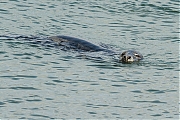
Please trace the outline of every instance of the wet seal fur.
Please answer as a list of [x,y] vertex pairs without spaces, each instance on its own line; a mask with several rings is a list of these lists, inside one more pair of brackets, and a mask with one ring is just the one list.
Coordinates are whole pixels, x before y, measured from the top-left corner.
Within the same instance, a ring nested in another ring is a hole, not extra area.
[[[49,37],[47,38],[55,42],[59,45],[61,46],[65,46],[69,48],[70,49],[80,50],[92,52],[105,51],[105,52],[116,53],[116,52],[101,47],[93,44],[87,41],[77,38],[66,36],[51,36],[53,37]],[[123,63],[128,63],[137,62],[143,59],[143,58],[142,54],[134,50],[128,50],[126,51],[125,51],[121,53],[120,53],[119,57],[119,61]]]

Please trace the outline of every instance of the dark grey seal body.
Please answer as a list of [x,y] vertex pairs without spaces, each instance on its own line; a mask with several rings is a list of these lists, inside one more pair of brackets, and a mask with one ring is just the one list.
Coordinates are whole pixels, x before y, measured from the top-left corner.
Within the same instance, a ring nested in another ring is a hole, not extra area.
[[[114,54],[118,53],[111,50],[95,45],[87,41],[80,39],[72,37],[66,36],[51,36],[53,37],[49,37],[49,39],[57,43],[58,45],[67,47],[67,48],[71,49],[87,51],[94,52],[102,51],[110,53],[112,53],[113,56]],[[119,61],[123,62],[124,63],[128,63],[137,62],[143,59],[143,55],[138,52],[134,50],[128,50],[126,51],[125,51],[121,53],[119,53]]]
[[48,38],[55,42],[59,44],[60,45],[68,47],[72,49],[79,49],[85,51],[89,51],[94,52],[106,50],[101,47],[93,44],[87,41],[80,39],[72,37],[66,36],[53,36]]

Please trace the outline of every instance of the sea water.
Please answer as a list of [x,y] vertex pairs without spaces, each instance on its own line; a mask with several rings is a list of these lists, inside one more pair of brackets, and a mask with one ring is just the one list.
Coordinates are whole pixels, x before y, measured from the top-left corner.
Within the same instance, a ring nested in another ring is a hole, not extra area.
[[68,119],[146,119],[178,119],[179,115],[179,29],[178,25],[179,21],[179,0],[173,0],[154,1],[144,0],[128,1],[110,0],[86,1],[80,0],[76,1],[64,0],[55,0],[51,1],[45,0],[4,0],[0,2],[0,35],[10,35],[14,34],[43,37],[58,35],[65,35],[80,38],[96,44],[107,44],[115,49],[122,50],[133,49],[138,51],[143,54],[144,60],[139,63],[133,64],[125,64],[112,62],[111,60],[103,61],[98,61],[90,59],[77,58],[78,52],[64,51],[54,47],[47,47],[39,44],[35,45],[29,44],[22,40],[0,38],[0,119],[59,119],[63,118]]

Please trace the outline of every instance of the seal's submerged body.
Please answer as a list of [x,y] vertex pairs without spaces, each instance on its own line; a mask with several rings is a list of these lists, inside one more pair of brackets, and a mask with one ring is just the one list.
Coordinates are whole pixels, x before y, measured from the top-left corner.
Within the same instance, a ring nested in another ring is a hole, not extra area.
[[57,46],[61,46],[64,48],[61,50],[72,50],[72,49],[76,51],[85,52],[101,52],[101,51],[106,54],[103,55],[109,55],[114,57],[115,56],[117,57],[118,55],[118,61],[124,63],[128,63],[137,62],[143,59],[143,55],[138,52],[134,50],[128,50],[123,52],[119,52],[111,50],[105,47],[103,47],[96,45],[84,40],[77,38],[66,36],[53,36],[45,38],[41,37],[32,36],[16,35],[0,35],[3,39],[9,39],[7,40],[16,39],[23,39],[27,41],[31,41],[29,42],[33,44],[37,44],[39,43],[43,45],[46,45],[50,47]]
[[[102,51],[110,53],[116,54],[118,53],[111,50],[95,45],[87,41],[80,39],[72,37],[66,36],[53,36],[48,38],[49,39],[57,43],[58,45],[67,47],[69,49],[81,50],[85,51],[94,52]],[[128,50],[126,51],[125,51],[119,54],[119,61],[123,62],[124,63],[128,63],[137,62],[143,59],[142,53],[141,55],[139,52],[132,50]]]

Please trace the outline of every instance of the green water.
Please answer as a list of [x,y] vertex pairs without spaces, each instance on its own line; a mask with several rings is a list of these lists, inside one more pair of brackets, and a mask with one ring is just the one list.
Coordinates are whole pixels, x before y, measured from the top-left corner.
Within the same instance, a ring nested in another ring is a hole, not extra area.
[[84,39],[96,44],[104,43],[121,50],[134,49],[141,52],[144,56],[144,60],[138,64],[128,64],[116,63],[109,61],[105,62],[76,58],[77,53],[68,51],[64,51],[54,48],[50,49],[40,45],[31,45],[23,41],[11,40],[0,38],[0,111],[0,119],[48,119],[52,118],[59,119],[63,118],[68,119],[82,118],[83,119],[178,119],[179,115],[179,27],[179,3],[177,0],[151,1],[146,0],[126,1],[109,0],[103,1],[99,0],[93,1],[83,1],[55,0],[51,1],[45,0],[33,0],[29,1],[23,0],[4,0],[0,2],[0,35],[6,35],[15,34],[41,36],[66,35]]

